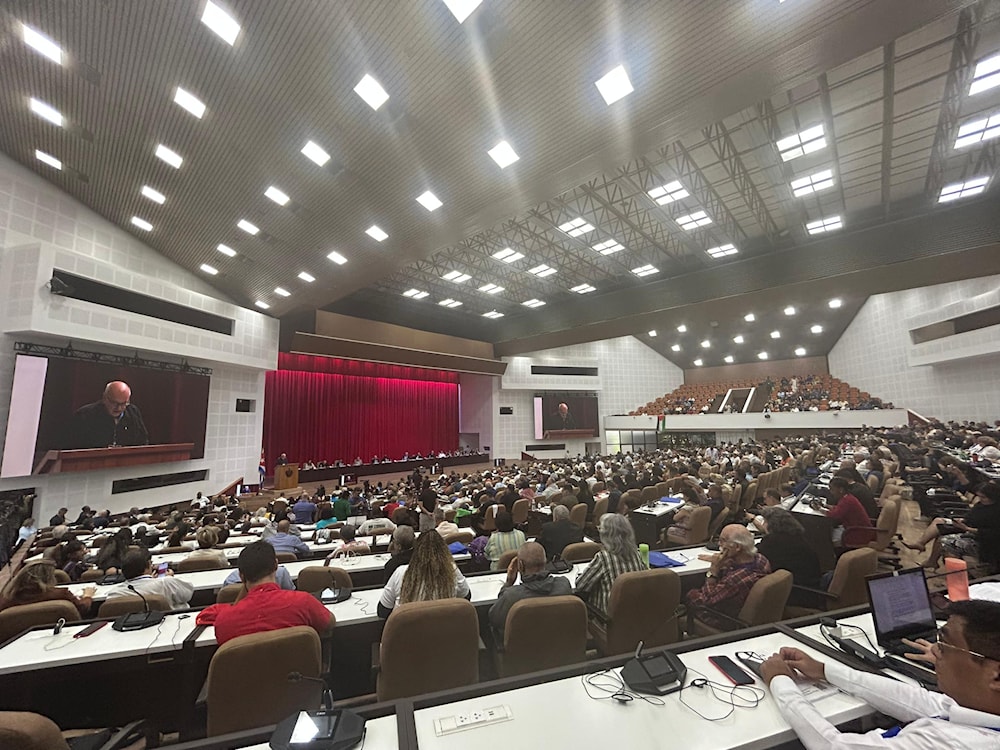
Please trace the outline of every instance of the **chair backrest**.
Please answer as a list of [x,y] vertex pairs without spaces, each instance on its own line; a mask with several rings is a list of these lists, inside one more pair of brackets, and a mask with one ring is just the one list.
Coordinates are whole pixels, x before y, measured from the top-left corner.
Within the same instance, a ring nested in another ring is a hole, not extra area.
[[176,572],[182,573],[222,569],[230,566],[222,564],[221,560],[215,559],[186,559],[178,562],[175,568]]
[[504,649],[502,661],[502,677],[543,670],[585,661],[588,630],[586,605],[576,595],[525,598],[514,604],[508,612],[504,630]]
[[98,568],[92,568],[83,572],[80,577],[80,582],[86,582],[100,580],[105,576],[105,571]]
[[864,604],[868,602],[865,577],[877,573],[878,555],[875,549],[865,547],[849,551],[841,555],[837,562],[833,577],[827,591],[837,597],[834,606],[838,608]]
[[600,519],[607,511],[609,499],[608,497],[603,497],[595,500],[594,510],[592,516],[594,524],[596,525]]
[[207,679],[208,736],[214,736],[279,722],[297,711],[318,709],[320,703],[321,685],[309,680],[288,682],[289,672],[298,672],[307,677],[318,678],[322,670],[321,646],[319,636],[313,628],[306,626],[288,628],[236,637],[220,646],[210,662]]
[[711,509],[707,506],[702,506],[695,509],[691,512],[686,539],[687,543],[692,544],[699,544],[709,540],[709,529],[711,518]]
[[895,496],[884,501],[876,523],[876,540],[867,545],[878,551],[885,550],[891,542],[897,531],[899,518],[901,497]]
[[664,482],[660,482],[655,485],[657,495],[657,499],[661,498],[670,494],[670,483],[665,481]]
[[602,548],[602,544],[594,542],[579,542],[567,545],[563,550],[562,555],[562,559],[568,562],[589,562]]
[[81,617],[76,606],[67,600],[51,600],[10,607],[0,612],[0,644],[30,628],[43,625],[54,625],[61,617],[67,621],[79,621]]
[[765,576],[754,583],[737,618],[751,626],[768,624],[780,621],[783,617],[784,610],[792,588],[793,580],[792,575],[789,571],[781,569]]
[[233,604],[239,601],[247,595],[247,589],[243,583],[234,583],[222,587],[217,594],[216,603],[220,604],[225,603]]
[[444,542],[447,544],[451,544],[457,542],[468,545],[475,539],[475,533],[472,531],[461,531],[459,532],[450,534],[444,537]]
[[495,520],[495,516],[497,509],[497,504],[492,504],[487,509],[484,517],[483,528],[485,531],[490,532],[496,530]]
[[880,491],[879,483],[879,479],[876,475],[872,474],[868,476],[866,481],[869,488],[873,494],[878,494]]
[[675,642],[679,639],[676,611],[680,603],[681,587],[679,575],[668,569],[654,569],[624,573],[616,578],[609,594],[606,656],[634,651],[640,639],[648,647],[662,646]]
[[585,503],[579,503],[570,508],[570,522],[581,528],[585,527],[588,507]]
[[716,538],[719,534],[723,526],[730,516],[730,511],[728,507],[724,507],[710,524],[708,531],[708,537],[710,540]]
[[596,495],[606,490],[606,483],[602,481],[599,481],[595,483],[591,489],[592,493]]
[[654,502],[659,499],[660,496],[655,485],[653,485],[642,488],[641,495],[641,500],[643,504]]
[[61,569],[57,569],[53,571],[56,582],[62,584],[70,583],[71,579],[68,573]]
[[353,584],[350,574],[345,570],[337,567],[315,566],[309,566],[300,571],[296,580],[296,589],[313,594],[322,592],[325,588],[338,589],[353,589]]
[[[127,595],[111,597],[105,600],[98,610],[98,617],[105,618],[117,617],[121,615],[146,611],[146,605],[138,595],[129,594]],[[158,594],[143,594],[148,605],[150,611],[171,611],[170,602],[163,596]]]
[[0,711],[0,748],[14,750],[68,750],[68,745],[59,728],[52,720],[40,714],[28,712]]
[[519,525],[524,523],[527,521],[530,508],[530,500],[523,498],[514,502],[512,509],[512,517],[515,525]]
[[745,497],[743,499],[742,504],[746,507],[750,507],[757,498],[758,484],[755,480],[747,485]]
[[393,700],[472,684],[478,681],[478,620],[474,606],[466,599],[449,599],[407,603],[396,606],[384,626],[380,648],[380,669],[376,690],[378,701]]
[[511,562],[517,555],[517,550],[510,550],[503,553],[497,563],[496,570],[501,571],[506,571]]
[[279,563],[285,563],[296,562],[298,558],[295,553],[291,552],[276,552],[276,558]]
[[730,507],[738,508],[742,494],[742,484],[737,483],[731,486],[731,492],[729,500]]

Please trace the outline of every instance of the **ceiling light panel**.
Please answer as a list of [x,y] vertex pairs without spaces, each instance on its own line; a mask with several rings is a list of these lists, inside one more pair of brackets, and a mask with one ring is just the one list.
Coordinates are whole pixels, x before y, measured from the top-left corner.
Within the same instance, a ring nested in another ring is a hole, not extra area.
[[770,338],[773,339],[780,339],[781,335],[780,331],[776,330],[770,333]]
[[290,199],[288,195],[278,188],[272,185],[267,188],[264,193],[265,196],[279,205],[284,206],[288,203]]
[[471,278],[470,275],[457,270],[452,270],[442,276],[442,280],[450,281],[457,284],[463,283]]
[[260,309],[265,310],[269,309],[270,305],[265,302],[259,300],[254,303],[256,307]]
[[200,270],[208,274],[213,276],[218,274],[218,270],[214,267],[208,264],[200,264]]
[[475,9],[481,4],[482,0],[443,0],[444,3],[455,17],[460,24],[464,22]]
[[504,317],[504,314],[495,310],[484,313],[483,312],[483,316],[492,319],[496,319]]
[[415,287],[403,292],[403,296],[414,299],[422,299],[428,296],[430,294],[428,292],[416,289]]
[[797,347],[794,351],[795,355],[798,356],[804,356],[807,354],[807,350],[805,348],[801,347]]
[[684,229],[688,231],[704,226],[708,225],[712,223],[712,219],[708,217],[705,211],[697,211],[689,215],[682,216],[677,219],[677,223]]
[[576,218],[559,225],[558,229],[573,237],[581,236],[594,230],[594,226],[581,217]]
[[257,235],[260,231],[258,227],[252,223],[244,219],[242,219],[237,222],[237,227],[251,235]]
[[744,316],[744,321],[747,322],[754,322],[756,318],[755,319],[755,314],[751,313],[749,313]]
[[388,238],[389,235],[382,230],[378,225],[373,225],[364,231],[364,232],[377,241],[381,242]]
[[812,325],[810,329],[811,333],[816,334],[821,334],[824,330],[822,326],[817,324],[818,325]]
[[290,292],[282,287],[276,287],[274,292],[280,296],[284,297],[288,297],[292,294]]
[[141,194],[145,197],[159,204],[164,204],[165,200],[165,196],[161,193],[148,185],[144,185],[141,189]]
[[336,251],[331,251],[327,256],[328,259],[332,261],[338,265],[342,265],[347,263],[347,258],[340,253]]
[[443,204],[434,193],[428,190],[416,198],[417,201],[429,211],[432,212],[441,207]]
[[191,93],[177,86],[175,92],[173,101],[198,119],[202,118],[206,110],[206,105]]
[[524,254],[516,251],[508,247],[503,249],[492,255],[492,257],[506,263],[512,263],[523,258]]
[[693,365],[699,367],[703,366],[703,360],[700,358],[693,360]]
[[970,88],[969,94],[974,95],[987,90],[1000,86],[1000,53],[979,62],[976,66]]
[[675,344],[671,346],[671,350],[674,352],[679,352],[681,351],[681,347],[679,344]]
[[537,308],[542,306],[546,304],[544,301],[534,298],[521,303],[525,306],[532,308]]
[[647,194],[660,205],[666,205],[689,196],[689,192],[685,189],[679,181],[673,181],[650,190]]
[[450,308],[455,308],[461,306],[463,303],[460,301],[450,298],[442,300],[437,304]]
[[977,177],[966,181],[949,185],[942,188],[938,201],[940,203],[949,202],[955,200],[980,194],[984,192],[989,181],[990,177]]
[[657,331],[655,330],[651,330],[648,332],[648,336],[651,337],[656,337],[657,335]]
[[322,167],[331,159],[330,155],[321,147],[313,141],[308,141],[302,149],[301,153],[318,165]]
[[235,257],[238,253],[230,247],[224,244],[219,244],[216,249],[219,252],[229,257]]
[[62,162],[55,157],[40,150],[35,150],[35,155],[36,159],[58,170],[62,170]]
[[757,355],[758,359],[763,360],[767,360],[769,355],[766,351],[762,351],[764,352],[759,352]]
[[792,181],[791,188],[795,197],[801,197],[830,188],[834,185],[834,182],[832,170],[827,169],[799,179]]
[[623,98],[634,91],[634,89],[628,75],[623,66],[619,65],[610,71],[595,83],[596,86],[607,104],[609,105]]
[[[589,284],[581,284],[571,288],[570,291],[580,294],[585,294],[590,293],[596,291],[596,287]],[[655,331],[651,333],[655,336]]]
[[624,249],[624,246],[616,240],[612,239],[593,245],[592,249],[606,256],[620,251]]
[[389,98],[388,94],[377,80],[369,74],[365,74],[354,90],[372,109],[377,111]]
[[530,269],[528,272],[541,278],[545,278],[556,273],[556,269],[545,264],[541,264]]
[[659,269],[650,264],[648,264],[632,269],[631,272],[639,278],[658,273]]
[[827,146],[823,124],[805,130],[778,141],[776,145],[782,160],[786,162],[791,160],[822,149]]
[[1000,112],[987,117],[965,124],[959,128],[954,146],[957,149],[995,138],[1000,136]]
[[733,342],[737,344],[743,344],[744,342],[744,338],[742,335],[738,335],[733,338]]
[[64,119],[61,113],[46,103],[33,97],[29,99],[29,104],[31,111],[46,120],[60,127],[64,125]]
[[503,169],[519,160],[519,157],[512,147],[506,140],[502,140],[495,146],[488,151],[488,155]]
[[793,306],[787,306],[783,311],[786,316],[794,316],[796,313],[796,308]]
[[731,355],[726,355],[724,358],[724,362],[728,364],[732,364],[734,361],[734,357]]
[[832,309],[838,309],[843,306],[842,300],[838,298],[836,298],[829,300],[828,305]]
[[307,272],[303,271],[298,274],[298,278],[308,283],[311,283],[315,281],[315,277]]
[[680,333],[686,333],[687,329],[686,325],[682,324],[677,326],[676,330]]
[[706,251],[709,256],[715,259],[734,255],[738,253],[738,249],[733,244],[729,243],[721,246],[710,248]]
[[496,294],[504,290],[506,288],[493,283],[489,283],[479,287],[479,291],[489,294]]
[[183,162],[183,158],[178,154],[169,148],[162,144],[158,144],[155,151],[155,156],[175,168],[180,168]]
[[131,223],[135,226],[146,231],[150,231],[153,229],[153,225],[147,221],[137,216],[133,216],[131,219]]
[[706,349],[711,347],[711,341],[707,339],[700,342],[701,347]]
[[815,235],[837,230],[842,228],[842,223],[840,215],[829,217],[815,221],[806,224],[806,229],[809,235]]
[[241,29],[239,23],[220,7],[209,0],[200,20],[228,44],[232,46],[235,42]]
[[22,24],[22,38],[25,43],[46,57],[60,64],[63,62],[61,48],[53,41],[35,29],[25,24]]

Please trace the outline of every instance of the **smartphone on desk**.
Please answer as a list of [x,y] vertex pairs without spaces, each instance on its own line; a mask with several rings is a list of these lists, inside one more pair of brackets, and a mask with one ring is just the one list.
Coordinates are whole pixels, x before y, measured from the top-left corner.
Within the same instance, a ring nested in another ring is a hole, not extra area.
[[709,662],[723,673],[733,684],[738,686],[754,684],[754,678],[727,656],[708,656]]

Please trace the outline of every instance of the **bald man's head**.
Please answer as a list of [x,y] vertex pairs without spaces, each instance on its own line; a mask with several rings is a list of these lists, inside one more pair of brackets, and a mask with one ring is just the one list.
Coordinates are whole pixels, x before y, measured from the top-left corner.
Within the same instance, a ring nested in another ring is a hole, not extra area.
[[103,404],[108,414],[116,419],[121,416],[130,402],[131,394],[131,390],[127,383],[120,381],[112,381],[107,384],[104,391],[102,399]]
[[529,575],[536,574],[543,571],[546,563],[545,552],[544,548],[536,542],[526,542],[519,547],[517,555],[522,567],[522,575]]

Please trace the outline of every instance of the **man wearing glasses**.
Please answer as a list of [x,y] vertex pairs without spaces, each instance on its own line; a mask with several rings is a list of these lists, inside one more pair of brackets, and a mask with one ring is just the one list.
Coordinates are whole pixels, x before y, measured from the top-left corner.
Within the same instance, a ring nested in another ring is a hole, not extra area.
[[73,416],[67,448],[100,448],[122,446],[137,446],[149,444],[149,436],[139,408],[131,402],[131,390],[128,384],[122,381],[113,381],[106,385],[101,400],[86,405],[78,409]]
[[[821,663],[794,647],[786,647],[763,663],[761,672],[782,714],[808,750],[819,748],[959,748],[971,750],[1000,748],[1000,603],[978,600],[954,602],[950,607],[948,622],[939,630],[937,642],[929,646],[926,660],[934,662],[940,694],[882,676],[851,669],[837,662]],[[792,679],[797,673],[814,680],[825,680],[901,722],[902,726],[887,730],[873,730],[864,734],[842,733],[825,719],[803,695]]]

